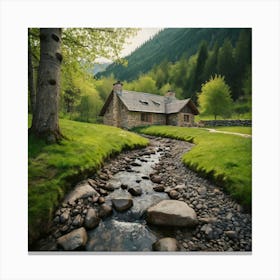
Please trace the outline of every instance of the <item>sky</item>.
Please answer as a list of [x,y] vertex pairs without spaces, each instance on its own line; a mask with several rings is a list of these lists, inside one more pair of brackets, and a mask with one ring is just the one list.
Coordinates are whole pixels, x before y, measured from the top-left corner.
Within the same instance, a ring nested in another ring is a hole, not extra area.
[[124,49],[121,54],[122,57],[129,55],[133,50],[150,38],[157,33],[160,29],[161,28],[141,28],[141,30],[139,30],[136,36],[129,39],[129,40],[131,43],[126,44]]
[[[122,52],[121,53],[121,57],[124,57],[128,55],[132,52],[139,46],[141,45],[146,41],[157,33],[161,28],[140,28],[142,29],[138,31],[137,35],[127,40],[129,41],[124,45],[124,48]],[[100,63],[109,62],[109,60],[102,58],[101,58],[97,60],[99,64]]]

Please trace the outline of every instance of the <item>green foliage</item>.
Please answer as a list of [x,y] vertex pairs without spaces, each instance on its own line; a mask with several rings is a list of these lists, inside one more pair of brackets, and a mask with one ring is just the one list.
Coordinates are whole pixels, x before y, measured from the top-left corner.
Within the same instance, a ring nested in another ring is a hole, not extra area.
[[95,80],[94,84],[95,84],[96,91],[98,92],[100,97],[103,102],[105,102],[110,93],[111,93],[113,85],[116,81],[113,75],[110,76],[106,78],[101,79],[103,80]]
[[[233,88],[234,78],[234,63],[233,50],[232,43],[227,39],[226,38],[221,48],[219,49],[217,61],[217,74],[219,74],[225,77],[225,80],[228,85],[232,88]],[[237,97],[233,92],[234,101]]]
[[151,126],[151,127],[140,129],[141,133],[178,139],[194,143],[196,144],[189,152],[183,155],[182,160],[185,165],[197,172],[201,175],[213,181],[224,188],[231,196],[247,208],[251,207],[252,170],[252,141],[250,138],[246,138],[234,135],[215,133],[211,133],[204,129],[175,127],[169,126]]
[[142,75],[136,80],[130,83],[125,82],[124,84],[124,88],[128,90],[142,92],[146,92],[150,93],[159,94],[159,91],[156,85],[156,81],[151,77],[146,75]]
[[67,135],[68,139],[64,139],[60,144],[46,145],[43,141],[39,141],[31,136],[28,140],[28,179],[29,183],[28,190],[28,194],[29,232],[30,238],[37,238],[39,234],[43,231],[45,227],[50,221],[53,212],[67,190],[79,180],[81,180],[95,173],[101,166],[105,159],[112,155],[120,152],[124,149],[131,149],[149,144],[147,140],[135,134],[113,127],[101,125],[95,125],[86,123],[82,123],[61,119],[60,124],[63,134]]
[[224,82],[224,77],[218,76],[213,77],[206,83],[202,85],[201,91],[198,95],[198,102],[202,113],[210,114],[214,114],[215,120],[217,115],[227,117],[231,115],[232,105],[232,100],[230,94],[230,89],[228,85]]

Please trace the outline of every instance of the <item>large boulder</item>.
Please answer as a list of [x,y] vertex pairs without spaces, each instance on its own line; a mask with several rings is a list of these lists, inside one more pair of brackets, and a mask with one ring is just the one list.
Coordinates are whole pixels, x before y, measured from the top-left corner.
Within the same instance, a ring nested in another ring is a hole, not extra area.
[[159,240],[153,244],[153,250],[156,251],[179,251],[180,249],[179,243],[178,243],[176,239],[168,237],[167,237]]
[[86,181],[83,182],[77,185],[76,186],[65,198],[64,201],[64,203],[73,203],[77,200],[82,198],[93,197],[98,197],[100,196],[98,192]]
[[197,225],[197,217],[195,211],[184,202],[175,200],[163,200],[155,205],[151,207],[147,210],[147,217],[146,219],[148,223],[156,225],[164,226],[168,226],[191,227]]
[[130,198],[115,198],[117,199],[112,199],[112,203],[114,208],[119,212],[122,212],[127,210],[132,207],[133,204],[133,200]]
[[57,244],[63,248],[64,250],[68,250],[73,251],[71,250],[76,250],[80,249],[84,247],[87,241],[87,233],[84,227],[82,227],[72,231],[69,233],[62,236],[57,239]]

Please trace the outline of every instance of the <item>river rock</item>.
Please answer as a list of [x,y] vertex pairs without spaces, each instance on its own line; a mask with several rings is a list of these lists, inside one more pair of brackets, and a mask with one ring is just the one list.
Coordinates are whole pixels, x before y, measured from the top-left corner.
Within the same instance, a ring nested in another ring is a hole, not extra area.
[[225,235],[229,237],[230,239],[235,240],[237,238],[237,234],[236,231],[224,231]]
[[102,218],[102,219],[107,217],[111,215],[112,213],[112,208],[111,206],[106,204],[102,204],[99,209],[98,214],[99,217]]
[[62,213],[60,217],[60,223],[64,223],[68,220],[70,215],[69,211],[66,211]]
[[97,227],[100,221],[100,218],[97,216],[96,211],[92,208],[90,208],[87,213],[87,215],[86,215],[84,224],[85,228],[90,229],[92,229],[96,227],[96,225]]
[[117,199],[112,199],[112,203],[114,208],[119,212],[122,212],[127,210],[132,207],[133,204],[133,200],[130,198],[115,198]]
[[140,167],[141,165],[141,164],[136,162],[132,162],[131,165],[132,166],[136,167]]
[[204,186],[202,186],[198,188],[197,191],[200,195],[202,195],[206,194],[207,190],[208,189]]
[[180,247],[178,241],[176,239],[168,237],[167,237],[159,240],[153,244],[153,250],[156,251],[179,251],[180,249]]
[[138,187],[132,187],[128,189],[128,191],[131,195],[136,196],[140,196],[142,193],[142,189]]
[[177,192],[182,193],[186,190],[186,185],[185,184],[182,184],[178,185],[174,188]]
[[86,181],[84,181],[77,185],[76,186],[73,191],[72,191],[65,197],[64,202],[67,203],[67,202],[70,204],[75,202],[76,200],[89,197],[98,197],[100,196],[98,192]]
[[204,224],[201,228],[200,230],[205,233],[205,234],[208,239],[212,239],[213,237],[213,230],[211,224]]
[[79,213],[74,219],[72,223],[73,226],[77,227],[78,225],[78,227],[82,225],[83,220],[81,215]]
[[178,191],[174,190],[171,190],[168,194],[170,198],[174,199],[178,199],[180,195]]
[[100,189],[99,191],[100,195],[107,196],[108,194],[109,193],[105,190],[101,188]]
[[99,205],[100,204],[103,204],[105,202],[105,198],[100,196],[98,200]]
[[151,207],[147,211],[147,222],[151,224],[157,225],[170,226],[189,226],[191,227],[197,225],[197,217],[195,211],[184,202],[175,200],[164,200]]
[[87,179],[87,180],[90,185],[94,188],[97,188],[97,184],[96,181],[90,178]]
[[153,187],[153,190],[157,192],[164,192],[165,190],[164,186],[160,185]]
[[153,183],[161,183],[162,179],[161,177],[157,175],[152,175],[154,176],[150,176],[152,177],[150,178]]
[[60,216],[55,216],[55,218],[53,220],[54,223],[57,224],[60,222]]
[[65,250],[75,250],[80,249],[85,246],[85,245],[87,241],[87,233],[84,227],[82,227],[72,231],[69,233],[58,238],[57,241],[58,245],[62,247]]
[[232,219],[233,215],[231,212],[226,215],[226,219],[230,221]]
[[106,186],[101,187],[104,189],[108,191],[114,191],[116,189],[120,188],[122,184],[121,183],[120,181],[116,180],[109,180],[111,181],[107,182],[108,183],[104,185]]
[[121,187],[123,189],[127,189],[128,187],[128,185],[124,184],[122,184]]

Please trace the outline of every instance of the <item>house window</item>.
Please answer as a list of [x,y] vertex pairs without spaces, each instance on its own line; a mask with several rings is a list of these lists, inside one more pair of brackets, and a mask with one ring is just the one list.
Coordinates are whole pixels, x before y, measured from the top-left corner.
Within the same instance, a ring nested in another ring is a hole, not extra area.
[[188,114],[184,114],[184,122],[189,123],[190,121],[190,115]]
[[152,117],[151,113],[141,113],[141,121],[144,122],[150,122],[148,123],[152,122]]

